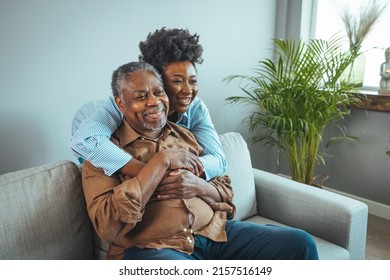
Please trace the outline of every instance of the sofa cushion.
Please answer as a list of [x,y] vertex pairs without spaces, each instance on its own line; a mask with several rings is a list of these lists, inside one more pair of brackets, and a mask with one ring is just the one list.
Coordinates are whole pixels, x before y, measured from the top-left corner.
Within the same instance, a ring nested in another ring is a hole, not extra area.
[[235,218],[241,220],[257,214],[256,194],[255,193],[254,177],[252,169],[252,165],[249,151],[247,147],[247,144],[240,134],[236,132],[229,132],[220,135],[220,139],[224,150],[227,163],[227,169],[226,174],[230,176],[232,181],[232,185],[234,192],[234,197],[233,201],[237,208],[236,214]]
[[80,173],[76,164],[70,161],[60,161],[41,166],[5,174],[0,176],[0,259],[93,259],[93,238],[82,189]]

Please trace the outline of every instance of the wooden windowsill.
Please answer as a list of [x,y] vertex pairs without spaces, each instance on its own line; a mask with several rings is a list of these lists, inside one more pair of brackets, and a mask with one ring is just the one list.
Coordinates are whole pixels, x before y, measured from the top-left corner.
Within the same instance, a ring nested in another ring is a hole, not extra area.
[[358,93],[356,93],[361,101],[362,103],[358,105],[353,106],[353,108],[366,110],[381,111],[390,112],[390,94],[378,94],[378,92],[372,91],[362,91]]

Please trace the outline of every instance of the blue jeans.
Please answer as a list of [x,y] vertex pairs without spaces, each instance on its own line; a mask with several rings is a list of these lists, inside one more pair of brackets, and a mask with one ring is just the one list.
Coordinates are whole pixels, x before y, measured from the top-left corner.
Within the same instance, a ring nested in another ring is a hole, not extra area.
[[215,242],[202,236],[195,235],[194,240],[194,252],[190,255],[171,249],[140,249],[136,247],[130,248],[125,251],[124,259],[135,260],[235,260],[293,260],[298,259],[307,260],[318,259],[318,254],[316,245],[313,239],[307,232],[295,228],[270,225],[263,225],[235,220],[228,220],[226,224],[226,230],[228,238],[228,242]]

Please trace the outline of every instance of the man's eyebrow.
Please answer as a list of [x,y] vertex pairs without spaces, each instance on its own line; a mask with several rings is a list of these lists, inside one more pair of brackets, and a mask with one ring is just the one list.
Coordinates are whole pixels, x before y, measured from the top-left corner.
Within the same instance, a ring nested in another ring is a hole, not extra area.
[[129,94],[134,96],[138,96],[147,94],[147,92],[143,90],[135,90],[130,93]]
[[[136,89],[132,91],[134,92],[132,93],[139,94],[145,94],[146,92],[146,94],[150,91],[143,89]],[[155,87],[154,86],[151,90],[152,93],[153,91],[163,89],[163,86],[161,85]]]
[[147,90],[143,89],[136,89],[132,91],[135,93],[147,93]]

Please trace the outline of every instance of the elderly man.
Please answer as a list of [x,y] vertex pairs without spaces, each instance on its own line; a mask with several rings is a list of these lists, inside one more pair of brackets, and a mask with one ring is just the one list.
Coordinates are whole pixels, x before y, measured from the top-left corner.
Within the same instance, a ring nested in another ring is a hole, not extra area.
[[[282,259],[318,259],[316,246],[312,238],[302,230],[284,227],[264,226],[233,220],[235,207],[232,201],[233,193],[228,176],[215,177],[208,182],[189,171],[198,164],[197,158],[201,153],[201,148],[190,131],[173,123],[167,122],[167,115],[169,111],[169,100],[164,90],[161,77],[153,67],[145,63],[133,62],[121,66],[113,73],[112,86],[115,101],[124,116],[122,124],[114,133],[111,140],[135,158],[145,163],[140,169],[137,176],[132,178],[119,174],[111,176],[105,175],[103,170],[95,167],[87,161],[84,162],[82,175],[84,191],[90,218],[96,231],[100,238],[110,243],[107,259]],[[177,159],[178,154],[186,154],[182,161]]]

